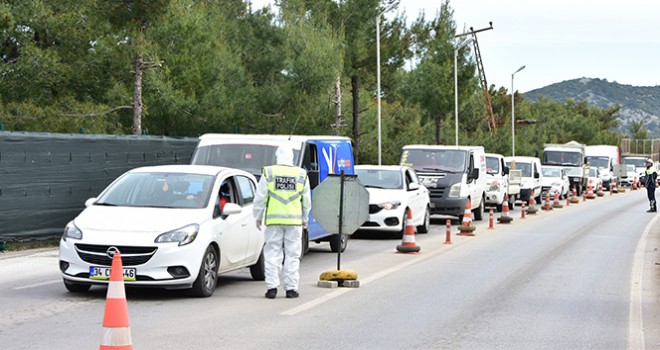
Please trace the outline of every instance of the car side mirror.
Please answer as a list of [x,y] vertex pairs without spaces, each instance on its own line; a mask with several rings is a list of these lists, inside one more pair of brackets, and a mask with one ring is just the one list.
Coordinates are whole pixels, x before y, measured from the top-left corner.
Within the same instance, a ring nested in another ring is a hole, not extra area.
[[90,198],[86,200],[84,204],[86,208],[87,207],[88,207],[92,205],[96,202],[97,198],[95,197],[91,198]]
[[419,189],[422,187],[417,183],[413,183],[415,182],[408,184],[408,191],[414,191]]
[[472,169],[468,176],[469,179],[478,179],[479,177],[479,169],[477,168],[473,168],[475,169]]
[[236,214],[241,213],[242,209],[240,206],[234,203],[226,203],[222,211],[222,215],[224,216]]

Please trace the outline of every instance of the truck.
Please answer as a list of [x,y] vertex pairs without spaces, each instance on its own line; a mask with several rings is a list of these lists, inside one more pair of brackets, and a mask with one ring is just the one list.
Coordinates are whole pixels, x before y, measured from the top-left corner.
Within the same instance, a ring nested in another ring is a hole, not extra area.
[[[287,145],[294,150],[294,164],[306,170],[313,196],[315,187],[330,174],[338,174],[342,171],[346,174],[354,174],[354,162],[352,144],[350,138],[338,136],[265,135],[254,134],[231,134],[209,133],[200,136],[192,157],[191,164],[217,165],[240,169],[252,173],[259,180],[263,167],[275,164],[275,154],[279,145]],[[310,212],[307,230],[303,230],[303,254],[308,251],[310,241],[317,243],[328,241],[333,252],[345,251],[349,239],[347,234],[338,235],[324,230]]]
[[587,145],[585,149],[586,153],[586,160],[590,167],[598,169],[598,175],[602,180],[604,189],[609,190],[612,183],[616,184],[620,180],[621,166],[621,158],[618,146],[610,145]]
[[480,146],[461,146],[427,145],[412,144],[403,146],[399,164],[413,168],[421,181],[428,188],[431,202],[430,207],[431,214],[458,216],[459,223],[463,221],[469,199],[474,219],[478,221],[482,220],[484,215],[486,184],[486,160],[484,148]]
[[569,177],[571,188],[576,190],[577,195],[581,195],[583,190],[587,188],[589,173],[589,165],[586,161],[586,146],[575,141],[571,141],[563,144],[545,144],[541,161],[542,165],[562,166]]
[[486,183],[487,187],[486,196],[486,205],[495,205],[497,211],[501,213],[506,193],[508,200],[508,205],[509,209],[514,209],[516,200],[519,200],[521,187],[521,170],[517,169],[510,169],[505,163],[504,156],[500,154],[490,153],[486,153]]

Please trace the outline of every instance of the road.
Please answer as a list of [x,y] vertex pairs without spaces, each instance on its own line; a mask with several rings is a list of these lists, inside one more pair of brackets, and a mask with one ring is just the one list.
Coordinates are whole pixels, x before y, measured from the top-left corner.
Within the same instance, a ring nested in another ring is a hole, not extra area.
[[[336,269],[337,255],[330,252],[327,243],[312,246],[301,265],[301,298],[285,299],[281,290],[276,300],[264,299],[265,284],[251,280],[247,269],[223,275],[214,296],[204,299],[190,298],[180,291],[138,290],[128,289],[127,294],[130,325],[134,349],[316,349],[333,348],[388,349],[632,349],[657,348],[660,343],[658,303],[660,226],[656,215],[645,213],[647,206],[645,191],[633,191],[600,198],[520,219],[520,207],[512,211],[513,223],[507,225],[495,223],[493,230],[487,229],[488,219],[478,223],[475,237],[458,236],[456,226],[452,226],[451,244],[445,244],[445,221],[435,218],[430,234],[415,234],[416,243],[421,246],[421,254],[401,254],[396,252],[397,239],[354,237],[341,258],[341,268],[355,270],[361,285],[357,288],[326,289],[315,286],[322,272]],[[106,288],[94,287],[86,294],[70,294],[64,288],[57,268],[57,249],[0,254],[2,316],[0,320],[0,349],[98,349],[101,335]]]

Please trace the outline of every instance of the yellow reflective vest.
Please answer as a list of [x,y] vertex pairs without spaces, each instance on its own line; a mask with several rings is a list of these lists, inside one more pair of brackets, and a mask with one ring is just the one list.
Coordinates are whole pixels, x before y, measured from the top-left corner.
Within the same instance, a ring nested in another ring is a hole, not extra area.
[[302,225],[303,221],[302,215],[303,211],[302,206],[302,195],[306,181],[307,176],[306,171],[296,166],[278,165],[264,167],[262,171],[267,183],[268,194],[266,206],[265,225]]

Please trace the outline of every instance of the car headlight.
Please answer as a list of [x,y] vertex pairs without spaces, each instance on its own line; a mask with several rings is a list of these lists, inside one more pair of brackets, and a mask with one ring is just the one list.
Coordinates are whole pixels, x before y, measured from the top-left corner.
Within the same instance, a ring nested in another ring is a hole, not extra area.
[[83,234],[81,230],[75,225],[73,221],[70,221],[66,226],[63,233],[62,240],[66,241],[68,239],[66,238],[78,239],[78,240],[82,239]]
[[494,180],[490,185],[488,191],[492,191],[499,192],[500,190],[500,182],[496,180]]
[[386,202],[378,204],[379,207],[386,210],[392,210],[398,208],[401,204],[401,202],[397,201],[394,201],[390,202]]
[[461,187],[461,183],[459,182],[450,186],[449,190],[448,197],[459,197],[460,195]]
[[157,243],[167,243],[178,242],[180,247],[181,246],[191,243],[194,241],[199,231],[199,224],[191,224],[159,235],[154,242]]

